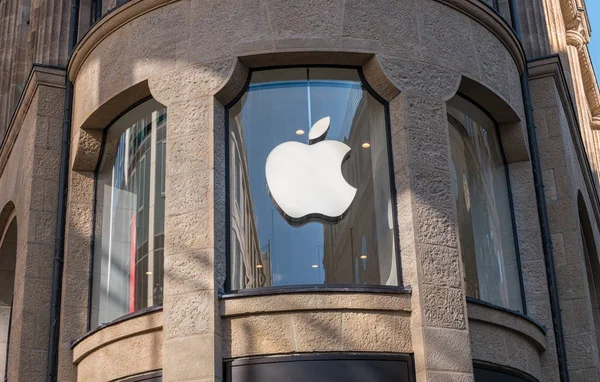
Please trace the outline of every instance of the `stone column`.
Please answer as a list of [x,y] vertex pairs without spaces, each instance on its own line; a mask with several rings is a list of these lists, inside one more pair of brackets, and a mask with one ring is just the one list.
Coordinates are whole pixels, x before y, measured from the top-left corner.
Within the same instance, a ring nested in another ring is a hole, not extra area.
[[56,180],[59,174],[60,150],[64,93],[64,72],[55,69],[39,68],[34,71],[23,96],[31,104],[26,115],[22,112],[18,114],[19,123],[10,131],[16,142],[2,179],[13,184],[15,188],[14,195],[4,189],[3,196],[15,201],[18,228],[16,234],[16,258],[9,355],[9,381],[43,381],[46,377],[50,315],[50,306],[55,242],[58,184]]
[[[77,380],[77,371],[73,363],[72,342],[82,337],[87,332],[89,283],[90,273],[90,249],[93,232],[93,215],[94,177],[93,171],[71,171],[69,175],[69,198],[67,214],[65,245],[65,258],[63,273],[58,364],[58,381],[73,382]],[[79,131],[72,134],[76,141]]]
[[[412,308],[411,327],[417,377],[417,381],[473,381],[470,341],[466,311],[466,302],[461,273],[461,261],[458,245],[456,218],[456,209],[451,186],[449,138],[446,113],[446,101],[455,93],[460,77],[425,65],[418,73],[407,67],[417,64],[383,62],[384,69],[402,92],[390,102],[390,113],[395,177],[397,196],[403,280],[405,286],[412,288]],[[411,70],[411,76],[401,76],[403,70]],[[399,83],[409,77],[412,83]],[[420,81],[421,75],[428,81]]]
[[[549,76],[534,79],[530,81],[532,103],[535,111],[535,121],[538,134],[538,146],[545,187],[545,192],[554,258],[567,357],[569,377],[573,380],[596,380],[598,364],[598,357],[595,339],[592,313],[587,285],[587,277],[579,224],[577,205],[577,192],[579,171],[572,168],[571,161],[576,152],[570,152],[571,140],[567,117],[554,78]],[[548,356],[554,357],[554,349],[548,347]]]
[[68,59],[68,47],[70,15],[70,0],[31,0],[31,14],[29,32],[29,38],[31,42],[28,54],[33,60],[33,62],[57,66],[66,67]]
[[4,135],[5,131],[7,130],[9,121],[13,111],[9,103],[9,99],[11,84],[11,68],[15,53],[15,45],[16,25],[18,6],[18,1],[0,3],[0,36],[4,36],[0,41],[0,71],[3,75],[0,78],[0,134]]
[[517,1],[516,4],[519,17],[522,34],[522,43],[528,59],[533,59],[546,56],[550,54],[550,49],[548,31],[546,25],[547,21],[544,12],[544,7],[543,0],[530,0],[528,1]]
[[222,350],[220,321],[217,292],[219,287],[215,270],[224,257],[224,240],[215,234],[215,207],[224,208],[223,201],[214,193],[216,177],[224,177],[224,173],[215,174],[214,145],[215,127],[224,124],[223,106],[214,96],[228,74],[234,60],[226,60],[213,63],[184,68],[149,81],[150,89],[155,98],[167,106],[166,209],[165,215],[164,290],[163,313],[163,380],[167,382],[178,381],[220,381],[222,377]]

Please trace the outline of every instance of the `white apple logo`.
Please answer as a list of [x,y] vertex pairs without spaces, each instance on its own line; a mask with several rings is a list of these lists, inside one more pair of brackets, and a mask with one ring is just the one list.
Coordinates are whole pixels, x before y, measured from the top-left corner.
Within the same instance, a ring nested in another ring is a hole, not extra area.
[[330,117],[325,117],[316,122],[310,129],[308,145],[302,143],[291,141],[280,144],[271,151],[266,161],[266,178],[268,191],[275,205],[286,220],[293,225],[300,225],[314,219],[318,219],[330,222],[339,221],[347,211],[355,196],[357,190],[346,182],[341,171],[341,164],[348,158],[351,148],[342,142],[331,140],[324,140],[330,126]]

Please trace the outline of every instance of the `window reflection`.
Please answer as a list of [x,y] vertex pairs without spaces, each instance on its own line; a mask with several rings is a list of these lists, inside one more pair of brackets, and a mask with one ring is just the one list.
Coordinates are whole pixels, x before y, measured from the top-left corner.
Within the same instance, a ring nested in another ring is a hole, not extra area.
[[506,168],[501,146],[496,130],[495,124],[485,113],[463,98],[456,97],[448,103],[448,116],[451,146],[453,182],[453,191],[456,201],[460,240],[460,245],[466,281],[467,295],[513,310],[522,310],[521,293],[513,231]]
[[150,306],[162,304],[163,292],[163,257],[164,235],[165,193],[166,115],[166,109],[152,99],[131,110],[112,125],[106,134],[103,162],[97,178],[95,245],[94,257],[91,325],[95,327],[126,314]]
[[[357,71],[353,69],[311,68],[291,68],[253,72],[249,88],[229,112],[230,220],[230,264],[229,277],[231,290],[276,286],[312,284],[343,284],[398,285],[394,243],[390,177],[385,118],[385,107],[363,88]],[[351,148],[349,157],[341,166],[342,175],[349,184],[357,189],[356,195],[344,217],[335,223],[313,219],[300,226],[290,224],[275,206],[266,185],[265,166],[268,155],[279,144],[290,141],[308,144],[310,127],[317,121],[329,116],[331,121],[326,139],[341,141]]]

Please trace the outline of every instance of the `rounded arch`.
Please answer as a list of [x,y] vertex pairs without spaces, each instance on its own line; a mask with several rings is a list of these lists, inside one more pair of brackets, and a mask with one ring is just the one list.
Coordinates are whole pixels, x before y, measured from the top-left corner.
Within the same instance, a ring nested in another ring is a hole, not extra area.
[[0,306],[10,306],[12,298],[12,293],[14,281],[14,275],[16,263],[17,245],[17,220],[14,216],[3,233],[2,240],[0,243]]
[[147,81],[143,81],[126,89],[122,92],[113,97],[100,106],[83,121],[74,120],[75,136],[73,143],[75,147],[73,163],[73,170],[93,172],[96,164],[101,155],[102,139],[104,130],[111,125],[130,110],[151,97]]
[[89,286],[88,329],[92,329],[125,315],[151,306],[162,305],[165,198],[165,168],[167,127],[165,107],[153,98],[145,98],[126,109],[103,128],[102,142],[97,161],[94,165],[94,192],[92,222],[94,228],[90,256],[90,269],[92,273]]
[[511,163],[525,161],[529,161],[529,157],[528,140],[524,123],[524,119],[520,115],[519,111],[515,110],[505,99],[484,85],[464,75],[463,75],[459,86],[458,93],[472,100],[484,110],[498,125],[498,129],[507,163]]
[[584,198],[580,190],[577,199],[580,230],[582,244],[586,271],[590,301],[594,323],[594,330],[596,337],[596,344],[600,349],[600,262],[594,237],[593,227],[591,223]]
[[478,102],[460,93],[447,103],[447,115],[451,163],[452,191],[456,207],[459,244],[467,296],[516,311],[526,312],[523,283],[520,269],[519,250],[517,233],[510,180],[505,151],[503,146],[501,128],[490,112],[482,107]]
[[8,201],[0,212],[0,246],[7,231],[9,227],[9,225],[16,216],[16,209],[15,205],[12,201]]
[[277,67],[322,65],[356,67],[361,69],[363,80],[378,96],[388,102],[400,93],[400,89],[395,86],[384,71],[376,55],[372,54],[352,52],[319,52],[303,51],[301,52],[283,52],[242,56],[238,56],[228,71],[218,89],[214,93],[217,100],[223,105],[227,105],[236,101],[236,98],[242,94],[247,84],[250,70],[261,68]]

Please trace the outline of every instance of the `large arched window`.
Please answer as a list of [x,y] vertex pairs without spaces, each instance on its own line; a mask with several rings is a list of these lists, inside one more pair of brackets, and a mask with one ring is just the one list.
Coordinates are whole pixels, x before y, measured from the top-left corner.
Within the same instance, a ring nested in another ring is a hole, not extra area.
[[301,67],[252,71],[250,84],[239,100],[228,109],[229,155],[229,290],[278,286],[295,286],[308,284],[397,286],[399,282],[396,255],[393,203],[392,199],[385,105],[366,89],[357,70],[346,68]]
[[448,104],[448,117],[451,147],[453,186],[453,192],[456,201],[461,253],[462,257],[467,296],[479,299],[499,306],[518,311],[523,311],[521,288],[513,227],[513,221],[505,160],[495,123],[480,109],[470,102],[460,97],[455,97]]
[[166,109],[154,100],[149,100],[128,112],[111,125],[105,133],[102,162],[97,173],[95,238],[93,270],[92,302],[90,322],[92,328],[139,309],[162,304],[163,294],[163,263],[165,194]]

